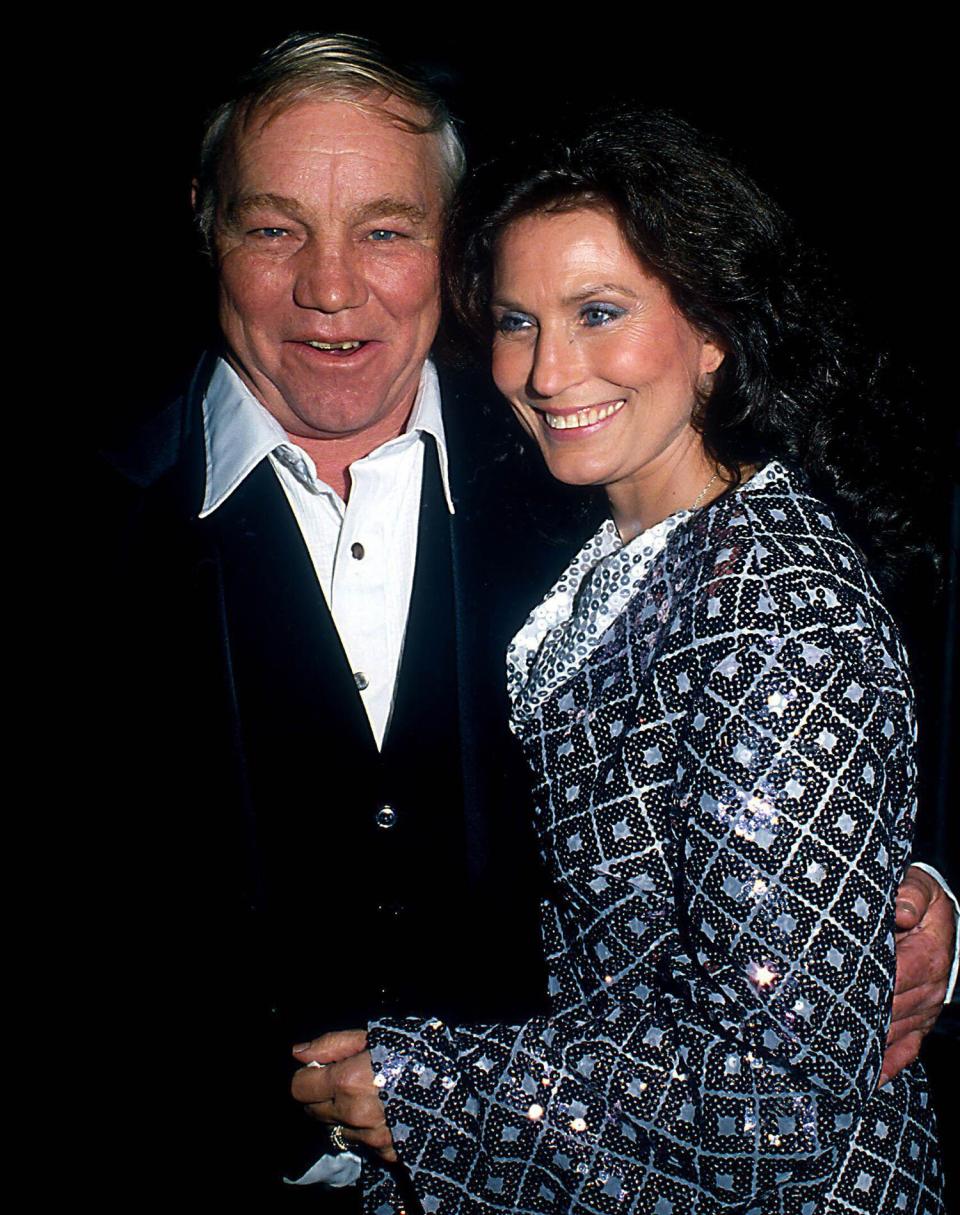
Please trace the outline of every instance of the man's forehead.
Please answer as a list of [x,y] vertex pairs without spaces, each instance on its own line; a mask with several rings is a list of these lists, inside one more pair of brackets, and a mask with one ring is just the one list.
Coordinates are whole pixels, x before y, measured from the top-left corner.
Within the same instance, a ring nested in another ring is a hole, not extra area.
[[232,152],[239,163],[255,156],[266,146],[284,143],[292,150],[319,154],[364,155],[391,160],[395,156],[432,168],[435,161],[438,180],[440,173],[438,140],[434,132],[422,132],[428,117],[422,110],[393,95],[382,93],[348,98],[322,95],[294,96],[263,105],[250,114],[237,134]]
[[408,126],[412,121],[423,127],[427,115],[396,97],[385,93],[359,98],[335,98],[313,95],[278,101],[255,111],[238,131],[222,164],[222,204],[228,212],[244,206],[246,197],[270,193],[317,201],[321,190],[337,210],[353,212],[360,203],[376,197],[392,197],[412,207],[421,208],[439,222],[443,206],[444,176],[440,143],[435,133],[419,134]]
[[294,90],[266,100],[247,112],[242,125],[244,130],[263,129],[285,114],[296,109],[315,110],[318,123],[344,120],[349,122],[352,117],[359,116],[389,125],[396,125],[413,133],[426,130],[430,124],[430,118],[426,110],[384,89],[375,89],[365,92],[350,88],[332,89]]

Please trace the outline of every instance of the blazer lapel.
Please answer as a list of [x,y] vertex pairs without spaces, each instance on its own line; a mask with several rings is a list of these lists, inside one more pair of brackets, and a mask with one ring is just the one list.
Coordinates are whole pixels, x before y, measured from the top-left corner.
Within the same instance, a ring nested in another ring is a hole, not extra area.
[[[232,667],[245,732],[262,746],[271,740],[287,754],[310,762],[296,750],[301,741],[310,747],[322,738],[328,754],[336,739],[345,759],[350,755],[368,755],[376,749],[366,714],[355,686],[349,664],[320,587],[302,535],[275,474],[265,459],[215,513],[197,525],[208,533],[221,564]],[[276,753],[265,762],[283,764],[285,755]]]

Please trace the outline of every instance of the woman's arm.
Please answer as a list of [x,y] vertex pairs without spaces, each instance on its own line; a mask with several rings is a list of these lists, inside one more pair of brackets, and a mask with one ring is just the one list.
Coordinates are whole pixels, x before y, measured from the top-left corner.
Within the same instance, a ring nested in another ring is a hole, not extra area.
[[[905,853],[913,779],[911,705],[894,639],[864,626],[838,633],[814,620],[712,644],[712,666],[682,721],[675,773],[647,772],[623,814],[623,831],[638,842],[646,829],[644,799],[659,781],[673,781],[672,834],[594,866],[593,883],[568,883],[557,917],[557,951],[550,960],[559,1015],[520,1026],[454,1027],[412,1019],[374,1023],[370,1030],[373,1060],[398,1150],[439,1212],[475,1197],[489,1210],[548,1210],[561,1192],[572,1210],[592,1208],[597,1194],[706,1193],[718,1200],[744,1201],[771,1185],[806,1185],[816,1194],[836,1171],[862,1106],[876,1084],[892,985],[892,898]],[[660,985],[639,981],[635,943],[657,941],[656,908],[647,894],[659,881],[658,862],[673,870],[678,924],[662,926]],[[640,769],[645,727],[638,722],[625,746],[624,768]],[[604,892],[590,906],[589,885],[600,882]]]

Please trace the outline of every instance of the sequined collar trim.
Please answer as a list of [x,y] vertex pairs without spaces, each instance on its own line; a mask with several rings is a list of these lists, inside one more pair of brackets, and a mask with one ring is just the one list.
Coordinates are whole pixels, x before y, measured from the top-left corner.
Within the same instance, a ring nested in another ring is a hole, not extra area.
[[613,520],[606,520],[570,563],[562,576],[528,618],[507,650],[507,686],[515,724],[524,721],[583,665],[644,582],[652,564],[678,527],[717,509],[747,491],[790,480],[786,468],[772,461],[732,493],[697,511],[680,510],[623,545]]

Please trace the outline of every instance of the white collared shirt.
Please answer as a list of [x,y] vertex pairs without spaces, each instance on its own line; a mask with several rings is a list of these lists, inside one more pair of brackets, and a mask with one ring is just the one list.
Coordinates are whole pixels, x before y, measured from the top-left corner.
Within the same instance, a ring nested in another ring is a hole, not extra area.
[[430,433],[436,441],[448,510],[453,513],[438,381],[433,363],[426,361],[406,431],[350,465],[351,492],[347,503],[317,475],[313,459],[290,439],[277,420],[251,393],[234,370],[221,358],[209,383],[203,407],[206,460],[206,488],[200,518],[208,516],[220,506],[264,458],[268,457],[297,520],[360,693],[377,745],[382,746],[391,713],[402,651],[415,567],[425,435]]

